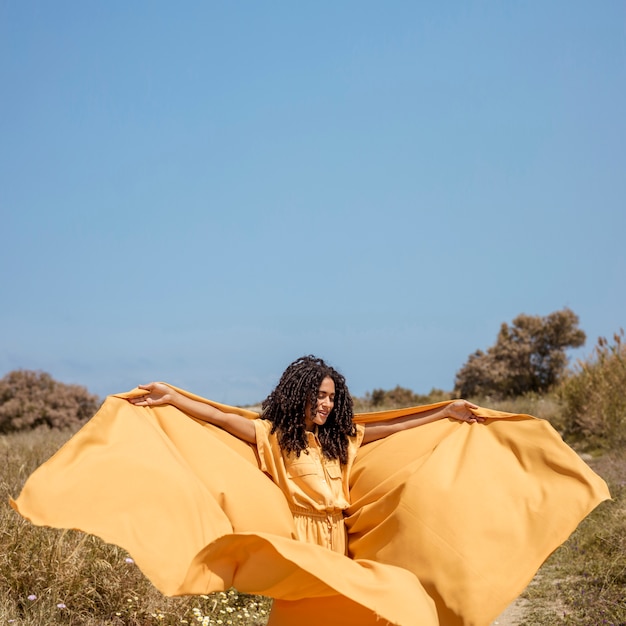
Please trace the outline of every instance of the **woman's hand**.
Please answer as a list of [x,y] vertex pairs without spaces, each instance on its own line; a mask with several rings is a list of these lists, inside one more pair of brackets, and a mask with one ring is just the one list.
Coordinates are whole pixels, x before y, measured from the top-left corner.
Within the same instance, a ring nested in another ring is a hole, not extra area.
[[252,444],[256,443],[256,428],[252,420],[235,413],[227,413],[213,406],[207,402],[191,398],[183,393],[179,392],[165,384],[152,382],[146,385],[139,385],[138,388],[147,391],[145,395],[128,399],[134,406],[148,407],[168,404],[174,406],[187,415],[221,428],[242,440]]
[[138,388],[149,392],[142,396],[133,398],[129,398],[129,402],[137,406],[155,406],[174,403],[173,402],[175,391],[168,386],[162,383],[151,383],[144,385],[139,385]]
[[481,423],[486,420],[482,417],[476,416],[471,410],[478,408],[478,406],[470,402],[463,400],[458,400],[445,407],[446,417],[460,421],[472,423],[480,422]]
[[442,419],[448,418],[469,423],[483,423],[486,419],[476,415],[471,411],[480,407],[472,403],[464,400],[458,400],[440,408],[428,409],[415,414],[380,422],[372,422],[365,424],[364,444],[381,439],[397,432],[427,424]]

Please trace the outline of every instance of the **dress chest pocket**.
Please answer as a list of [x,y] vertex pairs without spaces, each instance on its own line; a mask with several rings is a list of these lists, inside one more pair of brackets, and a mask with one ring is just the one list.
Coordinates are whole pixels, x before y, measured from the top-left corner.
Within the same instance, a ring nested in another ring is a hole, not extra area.
[[291,477],[301,477],[319,474],[319,471],[314,462],[309,461],[303,462],[298,462],[299,460],[292,463],[287,464],[286,468],[288,473]]
[[332,461],[327,461],[325,465],[326,472],[331,479],[342,479],[342,472],[340,463],[337,459]]

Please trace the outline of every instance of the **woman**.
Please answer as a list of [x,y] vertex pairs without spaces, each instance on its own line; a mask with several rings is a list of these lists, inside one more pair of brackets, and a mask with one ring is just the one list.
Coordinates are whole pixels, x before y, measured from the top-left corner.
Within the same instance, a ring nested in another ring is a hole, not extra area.
[[344,377],[321,359],[310,355],[299,358],[286,368],[277,386],[263,403],[262,419],[252,420],[234,413],[229,413],[183,394],[162,383],[153,383],[138,386],[147,394],[129,400],[133,405],[146,407],[170,404],[185,413],[219,427],[244,441],[256,445],[262,468],[281,489],[288,501],[294,520],[298,538],[346,554],[347,548],[344,512],[350,504],[349,473],[359,447],[397,432],[446,418],[473,423],[485,421],[471,412],[478,406],[463,400],[418,414],[395,420],[354,425],[352,402]]

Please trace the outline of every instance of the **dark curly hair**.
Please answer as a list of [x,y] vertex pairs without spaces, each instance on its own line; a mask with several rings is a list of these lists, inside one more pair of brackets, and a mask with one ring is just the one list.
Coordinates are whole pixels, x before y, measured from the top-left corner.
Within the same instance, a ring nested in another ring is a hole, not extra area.
[[277,432],[280,448],[287,453],[293,453],[297,456],[308,447],[305,424],[305,411],[308,401],[311,407],[316,407],[319,388],[324,378],[328,377],[332,379],[335,385],[334,407],[323,426],[319,426],[317,433],[324,455],[330,459],[339,459],[342,464],[348,463],[348,439],[356,434],[356,428],[353,422],[353,404],[344,377],[321,359],[310,355],[299,358],[289,365],[282,375],[278,385],[262,403],[262,417],[272,422],[272,433]]

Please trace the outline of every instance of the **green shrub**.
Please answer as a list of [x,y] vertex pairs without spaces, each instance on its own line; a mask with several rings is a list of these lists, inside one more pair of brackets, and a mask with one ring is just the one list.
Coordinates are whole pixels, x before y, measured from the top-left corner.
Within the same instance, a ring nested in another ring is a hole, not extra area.
[[511,325],[502,324],[495,344],[485,352],[478,350],[469,357],[467,362],[456,375],[455,385],[456,393],[462,397],[480,396],[498,399],[521,396],[530,393],[545,393],[558,383],[565,371],[567,364],[566,349],[583,345],[585,341],[585,333],[578,328],[578,316],[566,308],[543,317],[521,314],[514,319]]
[[560,395],[564,404],[565,434],[589,449],[597,448],[604,449],[623,447],[626,443],[626,345],[624,341],[624,330],[614,335],[612,344],[604,338],[600,338],[591,357],[585,361],[579,361],[573,372],[565,379],[560,388]]
[[394,389],[388,390],[384,390],[380,388],[375,389],[371,392],[366,392],[365,396],[353,398],[355,412],[366,412],[408,407],[434,403],[451,399],[451,394],[442,390],[433,388],[428,394],[418,394],[409,389],[397,385]]

